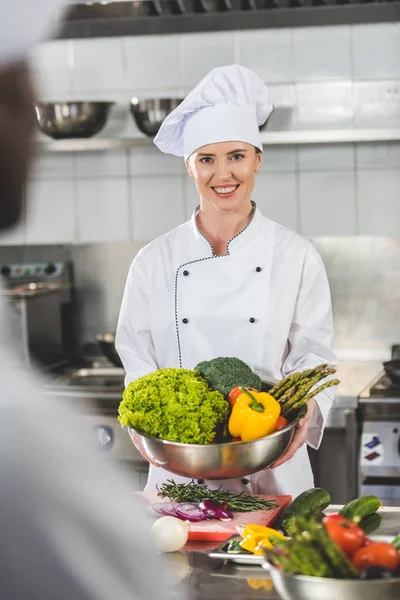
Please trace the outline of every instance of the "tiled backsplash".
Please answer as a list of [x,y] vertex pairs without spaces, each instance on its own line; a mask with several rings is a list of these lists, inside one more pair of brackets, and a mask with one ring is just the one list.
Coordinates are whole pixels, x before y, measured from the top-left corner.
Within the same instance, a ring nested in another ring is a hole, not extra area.
[[[371,124],[400,127],[400,23],[359,26],[247,31],[222,33],[60,41],[47,42],[36,49],[32,62],[40,97],[49,101],[69,99],[116,100],[109,123],[100,135],[109,136],[139,135],[127,108],[131,97],[182,96],[213,67],[235,62],[252,68],[270,87],[276,105],[295,105],[300,119],[306,124],[318,120],[315,108],[319,106],[324,120],[337,127]],[[0,237],[0,244],[31,244],[125,242],[145,243],[188,218],[197,202],[196,188],[186,173],[183,160],[163,155],[156,148],[143,147],[122,151],[67,154],[43,153],[34,163],[27,191],[28,202],[25,219],[16,230]],[[265,149],[263,166],[253,196],[266,215],[308,236],[337,235],[400,235],[400,143],[275,147]]]

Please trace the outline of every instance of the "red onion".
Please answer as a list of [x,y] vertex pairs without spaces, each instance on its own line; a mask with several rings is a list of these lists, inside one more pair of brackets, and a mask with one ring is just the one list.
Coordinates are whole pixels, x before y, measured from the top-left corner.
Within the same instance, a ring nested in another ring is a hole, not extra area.
[[222,504],[210,499],[205,499],[198,505],[199,509],[208,517],[223,520],[233,520],[233,514],[227,510],[227,503]]
[[183,519],[188,521],[195,522],[201,521],[206,519],[207,517],[197,504],[193,503],[182,503],[177,505],[175,509],[176,511],[176,516]]
[[176,508],[179,504],[175,502],[160,502],[152,505],[152,509],[159,514],[168,516],[172,516],[177,517]]

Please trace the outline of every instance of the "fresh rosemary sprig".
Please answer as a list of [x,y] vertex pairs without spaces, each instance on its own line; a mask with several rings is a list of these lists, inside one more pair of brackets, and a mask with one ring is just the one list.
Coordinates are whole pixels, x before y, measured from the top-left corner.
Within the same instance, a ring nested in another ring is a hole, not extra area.
[[205,499],[211,499],[221,504],[226,503],[229,511],[236,512],[245,512],[261,510],[267,511],[276,507],[276,503],[271,501],[267,501],[255,496],[251,496],[247,495],[243,492],[239,494],[234,494],[219,487],[217,490],[211,490],[205,485],[196,484],[193,480],[189,483],[185,484],[177,484],[172,480],[168,480],[158,488],[158,496],[165,498],[169,498],[170,501],[179,502],[189,502],[198,503]]

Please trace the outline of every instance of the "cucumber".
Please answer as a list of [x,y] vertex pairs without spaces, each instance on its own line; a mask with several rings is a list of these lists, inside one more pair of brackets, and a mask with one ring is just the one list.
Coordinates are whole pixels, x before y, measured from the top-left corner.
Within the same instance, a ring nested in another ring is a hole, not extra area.
[[307,519],[321,512],[330,505],[330,497],[329,493],[321,488],[312,488],[299,495],[286,509],[281,517],[279,525],[284,534],[288,535],[293,527],[293,523],[297,517],[302,517]]
[[378,513],[374,513],[369,515],[360,521],[358,525],[362,528],[367,536],[372,534],[379,529],[382,521],[382,516]]
[[400,553],[400,534],[398,534],[392,542],[392,544],[395,548],[399,550]]
[[381,501],[375,496],[365,496],[349,502],[339,511],[339,514],[348,519],[356,522],[360,522],[364,518],[377,512],[377,511],[382,505]]

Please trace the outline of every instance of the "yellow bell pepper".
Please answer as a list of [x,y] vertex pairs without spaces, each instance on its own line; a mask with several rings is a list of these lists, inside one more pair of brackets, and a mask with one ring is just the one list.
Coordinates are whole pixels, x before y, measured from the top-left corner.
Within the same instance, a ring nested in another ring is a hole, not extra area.
[[228,424],[229,432],[235,438],[240,437],[242,441],[249,441],[264,437],[270,434],[274,431],[277,421],[280,415],[280,404],[269,394],[265,392],[250,392],[244,388],[241,389],[243,393],[238,397],[232,409]]
[[280,532],[271,528],[258,525],[249,525],[244,528],[242,536],[243,538],[240,543],[240,546],[244,549],[256,555],[263,555],[262,547],[272,548],[279,541],[286,540],[286,537]]
[[270,579],[247,579],[247,582],[250,587],[255,590],[264,589],[268,591],[272,590],[274,586],[272,580]]

